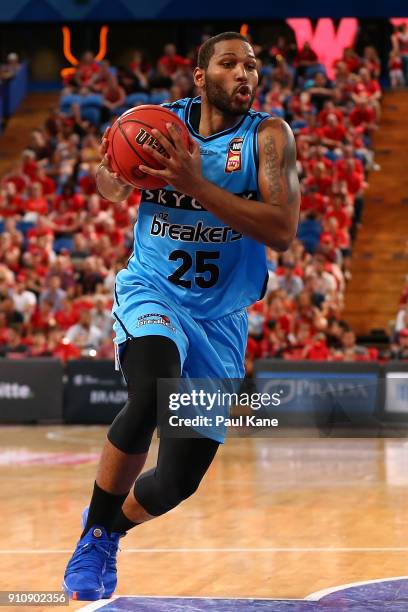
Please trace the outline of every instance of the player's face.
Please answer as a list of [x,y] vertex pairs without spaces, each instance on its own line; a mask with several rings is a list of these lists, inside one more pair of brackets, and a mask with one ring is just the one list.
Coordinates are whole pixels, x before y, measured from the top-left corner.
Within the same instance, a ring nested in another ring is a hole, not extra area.
[[251,44],[238,40],[221,41],[215,45],[213,55],[210,60],[209,65],[204,74],[204,87],[208,102],[225,114],[234,115],[241,115],[249,110],[254,100],[258,79],[256,59]]

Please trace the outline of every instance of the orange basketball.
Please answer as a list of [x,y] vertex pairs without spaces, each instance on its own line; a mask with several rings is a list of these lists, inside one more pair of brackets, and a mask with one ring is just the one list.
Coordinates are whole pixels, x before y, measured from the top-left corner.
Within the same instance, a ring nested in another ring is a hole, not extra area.
[[113,171],[118,173],[128,182],[140,189],[157,189],[165,186],[166,182],[160,178],[154,177],[139,170],[139,165],[145,165],[159,170],[163,167],[142,147],[146,144],[166,156],[166,154],[158,140],[150,133],[154,127],[168,137],[168,131],[165,123],[171,123],[178,128],[183,140],[187,147],[189,146],[189,135],[185,124],[171,111],[158,105],[142,105],[131,109],[120,116],[113,125],[109,133],[108,154],[111,158],[111,166]]

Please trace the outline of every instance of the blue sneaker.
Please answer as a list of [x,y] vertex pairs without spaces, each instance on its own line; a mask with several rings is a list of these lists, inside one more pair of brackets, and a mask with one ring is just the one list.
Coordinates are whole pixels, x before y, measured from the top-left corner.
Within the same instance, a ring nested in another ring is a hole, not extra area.
[[[115,590],[117,585],[117,555],[119,548],[119,539],[125,535],[121,533],[111,533],[110,539],[109,552],[109,556],[106,562],[105,568],[102,574],[102,578],[104,589],[104,598],[110,598]],[[84,529],[88,518],[89,507],[86,507],[82,513],[81,523],[82,529]]]
[[62,586],[64,590],[72,600],[88,600],[92,601],[101,599],[104,595],[104,587],[102,577],[110,552],[111,542],[104,528],[97,526],[93,526],[78,542],[75,551],[67,565]]

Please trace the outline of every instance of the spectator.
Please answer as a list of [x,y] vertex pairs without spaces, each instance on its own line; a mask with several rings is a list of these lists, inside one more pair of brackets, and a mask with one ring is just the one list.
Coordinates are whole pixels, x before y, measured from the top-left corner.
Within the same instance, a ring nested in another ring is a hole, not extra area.
[[323,109],[325,102],[333,97],[334,92],[329,81],[326,76],[323,72],[317,72],[314,77],[313,80],[306,84],[307,89],[311,96],[312,103],[316,108],[319,113]]
[[92,323],[92,316],[90,310],[82,310],[80,316],[79,321],[68,329],[65,335],[65,337],[69,342],[74,344],[81,349],[97,349],[103,340],[103,334],[101,330]]
[[20,67],[19,58],[17,53],[12,52],[7,55],[7,62],[1,66],[0,71],[0,78],[6,81],[14,78],[18,71]]
[[16,283],[11,293],[15,309],[23,315],[25,323],[29,321],[35,309],[37,302],[37,296],[31,291],[26,289],[26,285],[25,282],[26,278],[24,274],[20,273],[16,278]]
[[376,50],[374,46],[368,46],[364,48],[363,57],[363,62],[362,60],[363,65],[370,73],[375,79],[379,79],[381,71],[381,64],[380,59]]
[[24,322],[24,317],[22,313],[16,309],[12,297],[6,297],[1,301],[0,306],[0,310],[5,314],[8,326],[13,327],[17,329],[21,329]]
[[93,83],[100,71],[100,67],[95,60],[93,53],[88,51],[83,54],[79,63],[75,71],[72,81],[73,83],[78,89],[84,87],[92,87]]
[[168,75],[172,76],[181,68],[185,68],[186,66],[190,66],[190,61],[181,56],[177,54],[177,50],[175,45],[171,43],[167,43],[164,48],[164,54],[159,58],[158,62],[158,66],[165,67]]
[[283,264],[284,274],[278,279],[278,283],[279,287],[285,291],[290,298],[294,298],[302,291],[303,287],[303,283],[301,278],[295,274],[295,265],[293,261],[288,261]]
[[342,344],[341,356],[344,361],[356,361],[365,360],[369,359],[369,354],[367,348],[363,346],[356,344],[356,340],[355,333],[351,330],[346,329],[343,333],[341,338]]
[[390,354],[390,358],[394,360],[408,360],[408,328],[403,328],[398,335],[397,343],[393,344],[391,348]]
[[22,338],[21,333],[14,328],[10,328],[8,338],[7,344],[3,345],[0,350],[0,353],[10,358],[21,358],[29,355],[29,350],[28,345],[23,342]]
[[100,330],[104,340],[111,335],[113,320],[110,311],[106,307],[106,301],[101,298],[95,299],[95,306],[91,316],[91,320],[92,324]]
[[52,310],[55,312],[61,309],[62,305],[62,302],[66,295],[66,293],[61,287],[61,278],[57,275],[55,275],[50,278],[49,287],[41,292],[40,299],[40,304],[46,302],[51,304]]
[[392,45],[393,51],[398,52],[401,57],[405,83],[408,84],[408,31],[406,23],[401,23],[396,29],[392,37]]
[[392,89],[395,89],[399,87],[404,87],[405,83],[402,58],[398,50],[392,50],[390,53],[388,62],[389,74]]
[[126,98],[126,92],[119,84],[116,76],[109,74],[107,77],[106,83],[102,89],[103,103],[101,114],[101,121],[104,122],[109,121],[110,116],[114,115],[116,110],[123,106]]
[[309,67],[314,66],[318,64],[318,59],[317,55],[313,49],[308,41],[306,41],[303,46],[302,50],[299,50],[295,58],[295,65],[297,68],[297,74],[299,77],[303,77]]

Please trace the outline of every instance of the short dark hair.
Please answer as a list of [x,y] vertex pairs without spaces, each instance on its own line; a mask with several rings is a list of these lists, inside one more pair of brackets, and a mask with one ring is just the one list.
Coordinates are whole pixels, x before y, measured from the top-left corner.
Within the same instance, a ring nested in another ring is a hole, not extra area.
[[202,69],[207,69],[211,58],[214,52],[214,46],[219,42],[226,40],[240,40],[249,43],[248,39],[240,33],[236,32],[224,32],[210,38],[203,43],[200,48],[198,54],[197,66]]

